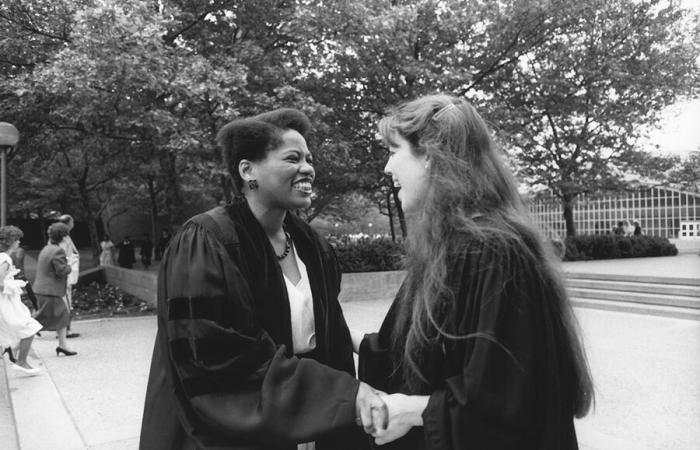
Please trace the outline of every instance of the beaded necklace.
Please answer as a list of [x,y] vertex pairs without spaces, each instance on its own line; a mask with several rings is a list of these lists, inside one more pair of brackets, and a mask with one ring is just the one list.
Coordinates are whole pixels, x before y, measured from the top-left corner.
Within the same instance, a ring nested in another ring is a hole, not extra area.
[[278,255],[276,254],[277,259],[280,260],[284,259],[289,253],[291,249],[291,238],[288,232],[287,232],[286,228],[284,228],[285,238],[285,248],[282,254]]

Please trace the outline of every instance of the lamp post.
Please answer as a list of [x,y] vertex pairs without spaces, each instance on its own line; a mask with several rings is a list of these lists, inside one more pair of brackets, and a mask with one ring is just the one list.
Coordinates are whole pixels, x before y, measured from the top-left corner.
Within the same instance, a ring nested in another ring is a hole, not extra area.
[[0,122],[0,226],[6,226],[6,182],[6,155],[9,149],[10,150],[16,145],[19,139],[19,132],[12,124],[4,122]]

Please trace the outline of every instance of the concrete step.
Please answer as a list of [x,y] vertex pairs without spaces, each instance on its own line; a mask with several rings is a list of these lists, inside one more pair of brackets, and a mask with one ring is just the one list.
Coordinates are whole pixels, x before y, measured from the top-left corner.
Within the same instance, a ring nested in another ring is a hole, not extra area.
[[567,288],[570,297],[591,299],[607,301],[614,301],[626,303],[636,303],[652,305],[657,305],[695,309],[700,309],[700,297],[675,295],[667,295],[655,293],[628,292],[597,289]]
[[662,277],[643,275],[614,274],[606,273],[593,273],[571,272],[565,272],[564,276],[567,280],[580,279],[614,281],[632,282],[677,285],[697,286],[700,287],[700,274],[695,277]]
[[577,278],[575,279],[567,279],[566,284],[568,288],[586,289],[598,289],[610,291],[638,292],[651,294],[674,295],[693,297],[700,298],[700,286],[690,285],[682,285],[662,283],[622,281],[599,280],[583,279]]
[[579,307],[640,314],[692,320],[700,320],[700,309],[645,304],[625,302],[619,302],[607,300],[600,300],[584,298],[569,297],[573,307]]

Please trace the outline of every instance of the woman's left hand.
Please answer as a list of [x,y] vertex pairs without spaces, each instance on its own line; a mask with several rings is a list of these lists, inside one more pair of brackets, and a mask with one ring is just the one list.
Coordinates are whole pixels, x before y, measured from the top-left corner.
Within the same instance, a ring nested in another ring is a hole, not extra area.
[[387,407],[388,413],[388,424],[387,428],[379,427],[375,420],[375,430],[372,434],[377,445],[382,445],[393,441],[405,435],[413,426],[423,426],[422,414],[426,407],[430,396],[421,396],[398,394],[393,394],[382,397]]

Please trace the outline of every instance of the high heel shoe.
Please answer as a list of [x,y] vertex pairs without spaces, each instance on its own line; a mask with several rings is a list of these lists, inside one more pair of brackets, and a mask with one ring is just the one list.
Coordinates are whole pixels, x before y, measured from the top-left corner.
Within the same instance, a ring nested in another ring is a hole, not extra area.
[[3,354],[7,353],[10,361],[12,362],[10,363],[15,363],[16,361],[16,359],[15,359],[11,348],[7,346],[3,352]]
[[59,346],[60,347],[56,347],[55,352],[56,350],[56,354],[58,357],[60,353],[62,353],[66,356],[72,356],[77,355],[77,352],[73,351],[69,351]]
[[43,370],[39,367],[33,368],[26,368],[21,366],[17,364],[12,364],[10,367],[19,373],[26,376],[35,376],[41,373],[42,371]]

